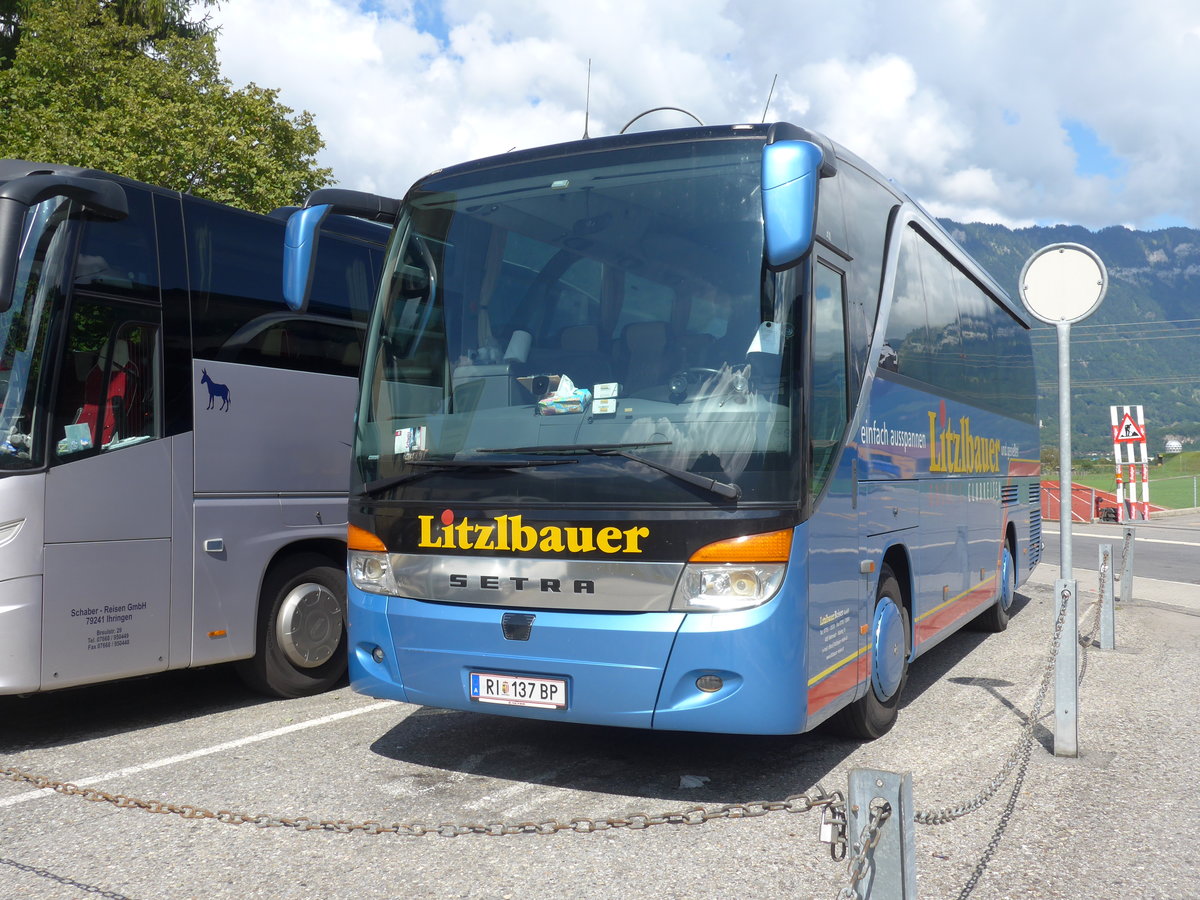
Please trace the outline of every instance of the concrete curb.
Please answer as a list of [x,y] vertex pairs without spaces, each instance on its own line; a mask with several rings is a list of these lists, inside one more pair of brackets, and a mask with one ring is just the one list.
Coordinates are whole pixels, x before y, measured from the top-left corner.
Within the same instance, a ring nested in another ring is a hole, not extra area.
[[[1200,585],[1178,582],[1158,580],[1134,574],[1133,579],[1133,603],[1149,605],[1175,610],[1190,615],[1200,616]],[[1080,598],[1094,599],[1099,596],[1098,576],[1094,571],[1074,566],[1073,573],[1078,586]],[[1053,586],[1061,573],[1058,564],[1040,563],[1030,575],[1027,583]],[[1121,590],[1119,584],[1115,589],[1119,600]]]

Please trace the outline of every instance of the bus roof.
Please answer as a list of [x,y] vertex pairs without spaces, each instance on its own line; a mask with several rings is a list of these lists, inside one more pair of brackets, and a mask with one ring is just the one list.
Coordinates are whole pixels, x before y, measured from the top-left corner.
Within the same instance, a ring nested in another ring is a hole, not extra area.
[[[192,200],[224,206],[229,206],[197,196],[118,175],[99,169],[59,164],[51,164],[12,158],[0,159],[0,185],[28,176],[45,175],[98,178],[166,196],[178,197],[185,196]],[[389,230],[387,226],[346,216],[330,216],[323,227],[324,231],[377,243],[385,243]],[[300,207],[280,207],[267,215],[285,221],[289,214]],[[231,207],[251,215],[262,215],[240,207]]]

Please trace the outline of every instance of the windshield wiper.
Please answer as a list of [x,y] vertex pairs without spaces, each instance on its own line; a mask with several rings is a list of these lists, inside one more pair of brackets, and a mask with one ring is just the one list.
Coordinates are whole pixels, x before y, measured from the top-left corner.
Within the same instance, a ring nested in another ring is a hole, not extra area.
[[478,453],[506,453],[523,454],[560,453],[586,453],[598,456],[617,456],[649,467],[687,483],[734,501],[740,499],[742,492],[738,485],[724,482],[628,452],[628,449],[671,445],[672,441],[637,442],[589,445],[552,445],[479,449]]
[[364,495],[373,495],[395,486],[440,472],[471,470],[477,471],[498,470],[538,467],[577,463],[574,459],[545,460],[547,459],[488,460],[464,459],[466,460],[418,460],[406,462],[410,466],[419,467],[418,471],[408,472],[403,474],[365,483],[361,490]]
[[672,441],[645,441],[641,442],[631,442],[600,444],[570,444],[525,446],[502,448],[478,448],[473,452],[480,453],[500,453],[523,454],[556,453],[568,453],[572,452],[597,454],[612,451],[647,447],[666,446],[672,445]]

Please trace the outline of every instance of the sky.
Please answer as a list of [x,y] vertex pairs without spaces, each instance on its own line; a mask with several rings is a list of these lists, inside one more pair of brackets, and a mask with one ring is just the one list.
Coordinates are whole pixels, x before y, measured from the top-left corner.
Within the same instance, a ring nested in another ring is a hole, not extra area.
[[[1200,228],[1200,4],[1192,0],[825,0],[300,0],[222,0],[212,13],[223,75],[239,87],[251,82],[280,91],[279,103],[312,113],[326,143],[318,163],[332,167],[338,186],[399,197],[420,177],[437,168],[510,150],[579,139],[617,133],[638,114],[653,107],[678,106],[706,124],[769,121],[788,121],[822,133],[867,160],[939,217],[1019,226],[1060,224],[1151,229],[1180,225]],[[629,130],[685,126],[693,119],[676,111],[639,118]]]

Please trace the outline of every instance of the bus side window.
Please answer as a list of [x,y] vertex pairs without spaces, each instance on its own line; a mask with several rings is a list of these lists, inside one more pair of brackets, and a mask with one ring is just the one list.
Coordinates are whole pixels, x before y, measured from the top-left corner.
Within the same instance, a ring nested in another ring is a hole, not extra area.
[[930,354],[928,328],[919,252],[919,238],[913,228],[905,228],[896,264],[896,276],[891,307],[884,341],[878,363],[880,369],[919,378],[926,376]]
[[919,252],[928,326],[927,347],[927,368],[922,379],[942,392],[964,392],[964,368],[963,343],[960,328],[957,284],[958,270],[932,243],[922,239]]
[[813,308],[810,328],[812,365],[811,378],[811,407],[809,419],[809,439],[813,473],[811,491],[814,497],[820,492],[828,476],[848,418],[846,336],[843,274],[818,261],[814,273]]
[[126,190],[129,216],[116,221],[89,218],[85,223],[74,270],[75,288],[143,301],[159,302],[159,276],[156,237],[150,195],[142,190]]
[[374,252],[367,244],[333,234],[323,234],[308,313],[303,317],[290,312],[283,301],[281,279],[283,227],[278,221],[188,197],[183,198],[190,281],[194,357],[285,369],[357,377],[361,343],[373,296]]
[[147,309],[77,298],[73,308],[66,353],[68,364],[62,367],[56,408],[56,458],[61,460],[94,451],[110,451],[162,436],[157,385],[160,380],[159,325],[147,320]]

